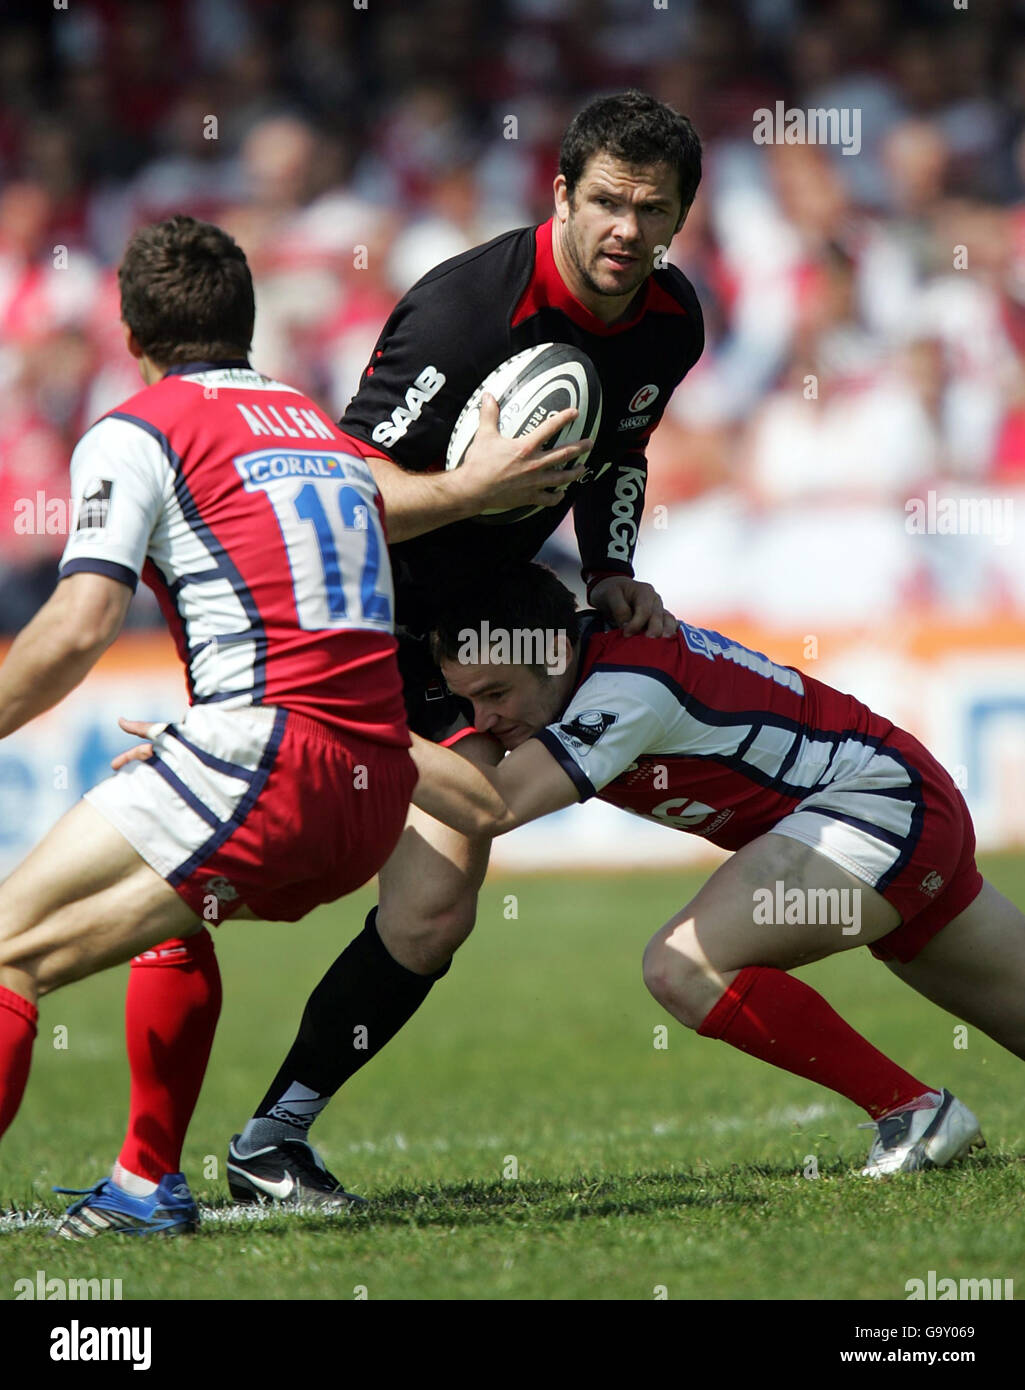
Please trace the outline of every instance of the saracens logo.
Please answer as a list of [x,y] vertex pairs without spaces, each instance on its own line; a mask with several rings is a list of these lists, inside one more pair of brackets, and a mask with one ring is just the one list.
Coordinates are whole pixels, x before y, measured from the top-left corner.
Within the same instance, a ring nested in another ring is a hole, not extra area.
[[631,400],[628,407],[630,413],[635,414],[651,406],[659,395],[659,387],[654,384],[647,384],[637,390]]

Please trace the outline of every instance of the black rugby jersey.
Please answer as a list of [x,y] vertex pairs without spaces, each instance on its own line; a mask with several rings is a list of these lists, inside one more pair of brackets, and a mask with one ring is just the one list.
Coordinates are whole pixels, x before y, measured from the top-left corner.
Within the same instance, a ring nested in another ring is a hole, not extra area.
[[388,319],[358,389],[339,423],[364,453],[381,453],[409,472],[443,469],[449,437],[465,402],[488,373],[518,351],[549,341],[576,345],[591,357],[603,386],[602,423],[584,475],[558,504],[517,520],[503,521],[501,515],[457,521],[391,547],[398,622],[422,630],[430,621],[432,600],[500,559],[531,559],[572,506],[583,571],[632,574],[632,558],[643,506],[646,471],[644,448],[675,387],[700,356],[704,340],[701,310],[690,282],[675,266],[655,270],[641,286],[628,318],[607,326],[570,293],[555,266],[550,221],[510,232],[436,266],[405,294]]

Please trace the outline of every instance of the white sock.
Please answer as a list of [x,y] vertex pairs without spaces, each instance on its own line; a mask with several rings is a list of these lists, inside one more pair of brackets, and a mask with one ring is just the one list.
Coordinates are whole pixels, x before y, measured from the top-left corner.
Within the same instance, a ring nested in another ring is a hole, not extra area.
[[111,1178],[114,1183],[125,1192],[136,1197],[144,1197],[152,1195],[157,1189],[158,1184],[131,1172],[122,1165],[120,1161],[116,1161],[112,1169]]

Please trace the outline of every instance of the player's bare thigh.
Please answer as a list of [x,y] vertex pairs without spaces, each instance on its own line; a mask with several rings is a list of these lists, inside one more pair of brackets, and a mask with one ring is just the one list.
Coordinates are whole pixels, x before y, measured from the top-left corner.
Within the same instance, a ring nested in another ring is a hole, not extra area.
[[955,1016],[979,1027],[1017,1055],[1025,1058],[1025,915],[987,881],[973,902],[947,925],[908,963],[887,962],[891,970],[903,981]]
[[711,876],[694,898],[653,936],[645,952],[644,973],[649,989],[688,1026],[697,1027],[741,968],[762,965],[786,970],[878,940],[900,925],[899,912],[874,889],[806,844],[786,836],[769,833],[741,848]]
[[202,925],[186,903],[88,802],[78,802],[0,887],[0,983],[30,998],[76,979],[127,959],[169,937],[191,934]]
[[[404,967],[424,975],[442,967],[470,932],[474,924],[477,893],[485,877],[490,849],[490,839],[471,840],[411,806],[402,836],[379,876],[378,932],[390,954]],[[496,766],[503,753],[492,738],[469,735],[454,746],[456,751],[483,766]]]

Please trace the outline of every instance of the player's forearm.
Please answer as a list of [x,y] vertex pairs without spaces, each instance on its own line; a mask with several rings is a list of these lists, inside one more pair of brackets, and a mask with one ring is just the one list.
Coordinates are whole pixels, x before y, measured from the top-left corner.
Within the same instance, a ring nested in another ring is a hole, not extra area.
[[516,827],[520,822],[496,786],[493,773],[446,749],[413,735],[412,754],[419,776],[412,798],[413,804],[431,816],[470,838],[492,838]]
[[81,682],[114,638],[120,625],[87,623],[59,589],[14,641],[0,670],[0,738],[6,737],[40,714],[53,707]]
[[374,458],[369,462],[384,501],[389,545],[404,541],[476,514],[479,508],[467,493],[464,479],[458,476],[459,470],[439,473],[411,473],[382,458]]

